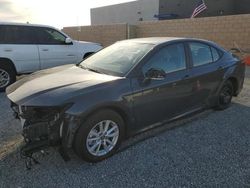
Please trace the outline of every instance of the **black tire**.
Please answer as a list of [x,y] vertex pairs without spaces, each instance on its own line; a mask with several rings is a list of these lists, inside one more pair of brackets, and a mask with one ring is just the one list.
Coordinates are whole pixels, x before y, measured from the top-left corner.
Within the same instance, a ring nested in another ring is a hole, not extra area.
[[[3,75],[5,78],[8,77],[9,81],[6,83],[2,81],[4,80],[0,80],[0,92],[6,91],[4,90],[10,85],[16,81],[16,73],[14,69],[13,69],[11,65],[9,65],[5,62],[0,61],[0,73],[5,74]],[[1,75],[0,74],[0,79],[1,79]]]
[[229,80],[225,82],[220,91],[218,96],[216,108],[215,106],[216,111],[217,110],[223,110],[227,108],[231,105],[231,101],[233,96],[234,90],[233,86],[231,82],[231,80],[230,82]]
[[[112,110],[106,109],[105,110],[101,110],[88,117],[86,121],[84,121],[78,130],[75,137],[73,147],[77,155],[84,160],[88,162],[93,162],[93,163],[101,161],[113,155],[119,147],[124,137],[124,132],[125,134],[124,127],[124,123],[123,119],[119,114]],[[106,120],[110,120],[114,122],[115,122],[118,127],[119,131],[119,135],[117,140],[112,149],[107,153],[105,155],[99,156],[94,155],[88,150],[87,145],[87,139],[90,132],[99,122],[103,121]]]

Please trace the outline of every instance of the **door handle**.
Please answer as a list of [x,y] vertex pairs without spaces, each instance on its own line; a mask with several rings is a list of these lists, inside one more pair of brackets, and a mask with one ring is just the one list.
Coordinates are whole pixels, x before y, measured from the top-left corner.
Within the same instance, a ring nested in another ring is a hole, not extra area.
[[42,49],[42,51],[50,51],[47,49]]
[[171,85],[174,87],[178,84],[175,82]]
[[217,70],[222,70],[223,68],[223,66],[219,66]]
[[185,77],[184,75],[182,79],[190,78],[189,77],[189,75],[185,75]]
[[4,49],[5,52],[12,52],[12,49]]

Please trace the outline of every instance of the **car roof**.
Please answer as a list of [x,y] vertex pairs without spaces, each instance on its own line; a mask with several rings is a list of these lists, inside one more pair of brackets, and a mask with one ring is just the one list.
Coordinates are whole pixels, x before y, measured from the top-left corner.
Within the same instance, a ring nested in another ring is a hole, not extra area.
[[169,37],[149,37],[147,38],[139,38],[126,40],[124,41],[139,43],[144,43],[155,44],[159,44],[171,41],[180,40],[184,39],[185,38]]
[[143,43],[157,45],[163,44],[168,42],[179,41],[195,41],[204,42],[212,44],[215,44],[212,42],[207,40],[194,38],[175,37],[149,37],[147,38],[141,38],[131,39],[119,41],[120,42],[126,42]]
[[0,22],[0,25],[6,25],[21,26],[26,26],[41,27],[45,27],[55,29],[57,28],[48,25],[36,24],[25,23],[11,22]]

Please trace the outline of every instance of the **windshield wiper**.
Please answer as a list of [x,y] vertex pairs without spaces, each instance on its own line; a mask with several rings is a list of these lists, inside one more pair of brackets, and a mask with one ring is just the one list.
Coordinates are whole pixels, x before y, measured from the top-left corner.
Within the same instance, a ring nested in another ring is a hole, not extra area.
[[91,68],[81,65],[78,66],[86,70],[87,70],[98,73],[103,74],[103,73],[98,70]]

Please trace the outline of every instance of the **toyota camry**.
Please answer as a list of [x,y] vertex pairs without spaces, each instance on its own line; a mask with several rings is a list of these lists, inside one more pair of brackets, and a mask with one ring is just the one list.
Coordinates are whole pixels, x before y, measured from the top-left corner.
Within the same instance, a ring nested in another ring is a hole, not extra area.
[[11,102],[11,107],[16,118],[20,119],[25,145],[23,150],[26,155],[47,146],[61,146],[65,154],[69,148],[73,148],[77,155],[88,162],[97,162],[105,159],[115,153],[122,141],[130,136],[181,117],[197,112],[203,109],[211,108],[222,110],[229,107],[233,96],[237,96],[243,87],[245,66],[238,57],[225,50],[213,42],[204,40],[187,38],[142,38],[117,42],[89,57],[79,64],[62,66],[37,72],[23,78],[7,88],[7,95]]

